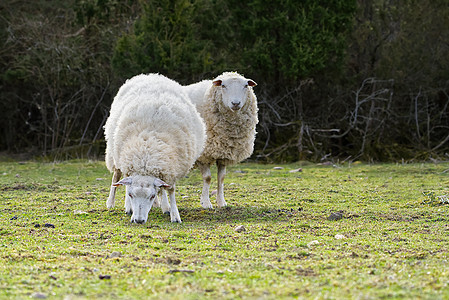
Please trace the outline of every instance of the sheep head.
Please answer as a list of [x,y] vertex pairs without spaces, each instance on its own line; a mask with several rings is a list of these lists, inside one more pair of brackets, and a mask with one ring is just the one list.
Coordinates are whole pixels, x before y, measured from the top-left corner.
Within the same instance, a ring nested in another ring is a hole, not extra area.
[[231,110],[235,112],[240,110],[245,104],[248,98],[249,88],[257,85],[253,80],[244,78],[244,77],[239,75],[237,76],[228,78],[224,77],[221,79],[217,79],[213,81],[213,85],[220,88],[221,96],[223,104]]
[[163,181],[152,176],[146,176],[134,175],[123,179],[113,185],[115,186],[126,185],[126,191],[125,208],[127,213],[132,214],[131,219],[131,223],[145,223],[148,218],[148,214],[156,198],[158,192],[160,188],[166,188],[171,187]]

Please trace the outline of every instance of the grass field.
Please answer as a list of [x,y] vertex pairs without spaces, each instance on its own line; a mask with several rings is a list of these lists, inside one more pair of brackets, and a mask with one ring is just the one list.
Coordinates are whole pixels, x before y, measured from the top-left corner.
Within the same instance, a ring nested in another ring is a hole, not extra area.
[[[199,204],[201,181],[199,172],[195,170],[178,183],[177,200],[183,224],[171,224],[168,217],[155,208],[150,212],[149,220],[145,225],[131,224],[123,208],[124,189],[119,189],[116,208],[108,211],[105,204],[111,177],[103,162],[71,161],[62,163],[14,162],[0,162],[0,299],[7,299],[206,299],[411,299],[449,299],[449,163],[434,164],[322,165],[303,163],[284,165],[241,164],[229,169],[225,184],[225,194],[229,207],[205,211]],[[241,224],[245,230],[238,232],[234,229]]]

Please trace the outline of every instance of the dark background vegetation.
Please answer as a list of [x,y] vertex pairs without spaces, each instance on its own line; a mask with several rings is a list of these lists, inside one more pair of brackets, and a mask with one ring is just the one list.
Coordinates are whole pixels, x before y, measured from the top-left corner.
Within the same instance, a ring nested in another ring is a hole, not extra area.
[[184,0],[162,1],[111,0],[29,1],[5,0],[0,3],[0,129],[0,151],[61,158],[102,155],[104,148],[103,126],[115,93],[125,79],[140,73],[158,72],[186,84],[215,77],[224,71],[237,71],[256,81],[260,112],[254,159],[271,161],[318,160],[328,159],[385,161],[447,158],[449,148],[449,5],[447,0],[374,0],[285,1],[277,0]]

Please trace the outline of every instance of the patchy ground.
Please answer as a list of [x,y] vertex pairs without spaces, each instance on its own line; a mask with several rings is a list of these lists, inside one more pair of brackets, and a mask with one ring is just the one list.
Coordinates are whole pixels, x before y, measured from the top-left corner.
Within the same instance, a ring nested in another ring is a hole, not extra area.
[[178,184],[177,199],[183,224],[171,224],[168,217],[155,208],[150,213],[149,222],[144,225],[131,224],[123,208],[123,189],[119,189],[116,207],[108,212],[105,205],[111,177],[102,162],[71,161],[57,164],[5,162],[0,163],[0,299],[38,298],[57,299],[110,298],[135,299],[179,299],[292,298],[315,299],[385,299],[404,298],[449,299],[449,199],[449,164],[321,165],[302,163],[287,165],[242,164],[229,169],[225,184],[225,195],[229,206],[221,209],[207,210],[201,208],[199,202],[201,183],[199,172],[195,170]]

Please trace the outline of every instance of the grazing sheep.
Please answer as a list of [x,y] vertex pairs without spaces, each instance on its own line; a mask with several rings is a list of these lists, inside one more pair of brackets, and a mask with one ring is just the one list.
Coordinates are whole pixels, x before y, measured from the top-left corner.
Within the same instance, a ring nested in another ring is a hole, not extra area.
[[219,207],[227,206],[224,197],[224,179],[227,165],[235,164],[249,157],[253,152],[257,121],[257,100],[252,88],[257,85],[253,80],[247,79],[235,72],[225,72],[213,80],[206,80],[187,86],[183,88],[198,110],[206,125],[207,142],[204,151],[195,164],[201,171],[203,178],[203,187],[201,199],[201,205],[205,208],[212,208],[209,196],[211,178],[210,165],[216,162],[218,171],[217,203]]
[[[162,211],[170,212],[171,222],[181,222],[174,194],[176,180],[188,173],[203,150],[206,138],[204,122],[178,83],[158,74],[142,74],[129,79],[119,90],[112,104],[110,114],[105,126],[106,148],[106,166],[113,173],[112,184],[107,204],[108,209],[115,205],[115,194],[117,186],[126,185],[125,210],[128,214],[132,214],[131,222],[142,223],[147,222],[148,214],[159,192],[164,188],[168,190],[170,199],[170,205],[165,197],[162,202]],[[122,173],[127,177],[121,180]]]

